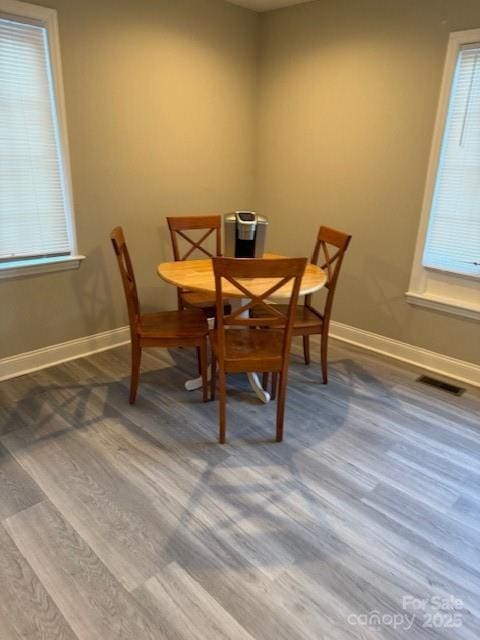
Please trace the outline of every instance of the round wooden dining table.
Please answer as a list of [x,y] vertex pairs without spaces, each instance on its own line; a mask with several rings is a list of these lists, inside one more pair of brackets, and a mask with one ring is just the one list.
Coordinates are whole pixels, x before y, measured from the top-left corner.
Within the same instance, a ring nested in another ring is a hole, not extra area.
[[[182,289],[211,293],[213,299],[215,295],[215,282],[212,259],[200,259],[159,263],[157,270],[158,274],[164,281]],[[327,278],[326,274],[319,266],[308,263],[303,276],[299,295],[304,296],[318,291],[326,284]],[[230,282],[224,281],[222,288],[224,295],[230,299],[232,306],[241,306],[245,295]],[[273,286],[278,279],[257,278],[248,280],[248,289],[254,293],[261,294]],[[257,373],[249,373],[248,376],[252,389],[260,400],[265,403],[269,402],[271,396],[263,388]],[[273,302],[284,301],[290,297],[292,283],[290,282],[278,289],[272,297]],[[187,390],[199,389],[202,385],[201,378],[195,378],[186,382],[185,386]],[[286,256],[267,253],[262,258],[267,259],[282,258]]]

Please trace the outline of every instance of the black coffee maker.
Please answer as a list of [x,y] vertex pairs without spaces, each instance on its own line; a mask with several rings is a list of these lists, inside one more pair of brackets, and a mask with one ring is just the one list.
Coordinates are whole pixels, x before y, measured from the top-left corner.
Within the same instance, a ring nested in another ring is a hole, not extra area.
[[224,232],[225,244],[224,255],[229,257],[246,258],[262,258],[264,253],[266,232],[268,221],[265,217],[250,211],[236,211],[236,212],[225,214],[224,219]]

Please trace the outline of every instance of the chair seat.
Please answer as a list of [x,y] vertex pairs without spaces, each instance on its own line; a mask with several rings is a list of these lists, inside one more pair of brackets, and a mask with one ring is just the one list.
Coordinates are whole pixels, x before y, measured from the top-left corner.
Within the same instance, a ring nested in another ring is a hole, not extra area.
[[[259,372],[280,370],[282,361],[282,350],[284,334],[283,330],[269,329],[231,328],[225,330],[225,371],[230,372]],[[217,355],[217,333],[215,329],[210,335],[213,351]]]
[[[298,305],[296,306],[293,330],[293,334],[296,334],[297,330],[301,331],[310,329],[321,328],[323,322],[321,317],[320,317],[304,305]],[[265,308],[254,307],[252,310],[252,317],[260,317],[265,314]],[[280,305],[274,304],[275,308],[284,314],[288,313],[288,305]]]
[[137,332],[139,336],[143,338],[176,339],[199,337],[207,334],[208,330],[208,324],[204,313],[200,310],[192,310],[170,311],[142,314],[140,317]]

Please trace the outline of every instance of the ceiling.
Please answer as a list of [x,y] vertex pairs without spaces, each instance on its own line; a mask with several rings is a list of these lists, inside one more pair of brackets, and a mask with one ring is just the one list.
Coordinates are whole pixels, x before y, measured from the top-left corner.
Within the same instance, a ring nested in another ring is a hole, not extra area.
[[262,12],[280,8],[283,7],[303,3],[310,0],[228,0],[226,1],[258,12]]

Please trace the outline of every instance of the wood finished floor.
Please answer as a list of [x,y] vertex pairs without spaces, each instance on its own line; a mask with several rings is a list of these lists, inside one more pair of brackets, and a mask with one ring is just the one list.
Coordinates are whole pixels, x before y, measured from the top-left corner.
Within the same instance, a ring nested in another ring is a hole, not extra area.
[[[479,640],[480,632],[480,393],[471,389],[460,399],[414,382],[418,373],[409,367],[332,342],[329,386],[321,386],[319,366],[304,367],[297,353],[293,356],[287,402],[285,442],[273,443],[275,405],[263,406],[253,397],[243,376],[232,376],[228,387],[227,446],[217,445],[217,404],[202,404],[199,392],[186,393],[181,383],[196,370],[194,355],[190,350],[152,351],[145,355],[137,406],[127,405],[128,353],[126,347],[105,352],[0,384],[0,640],[111,640],[205,640],[442,639]],[[434,619],[431,597],[461,599],[462,609],[443,611]],[[404,595],[428,601],[426,612],[401,608]],[[380,627],[368,615],[375,611],[382,619]]]

